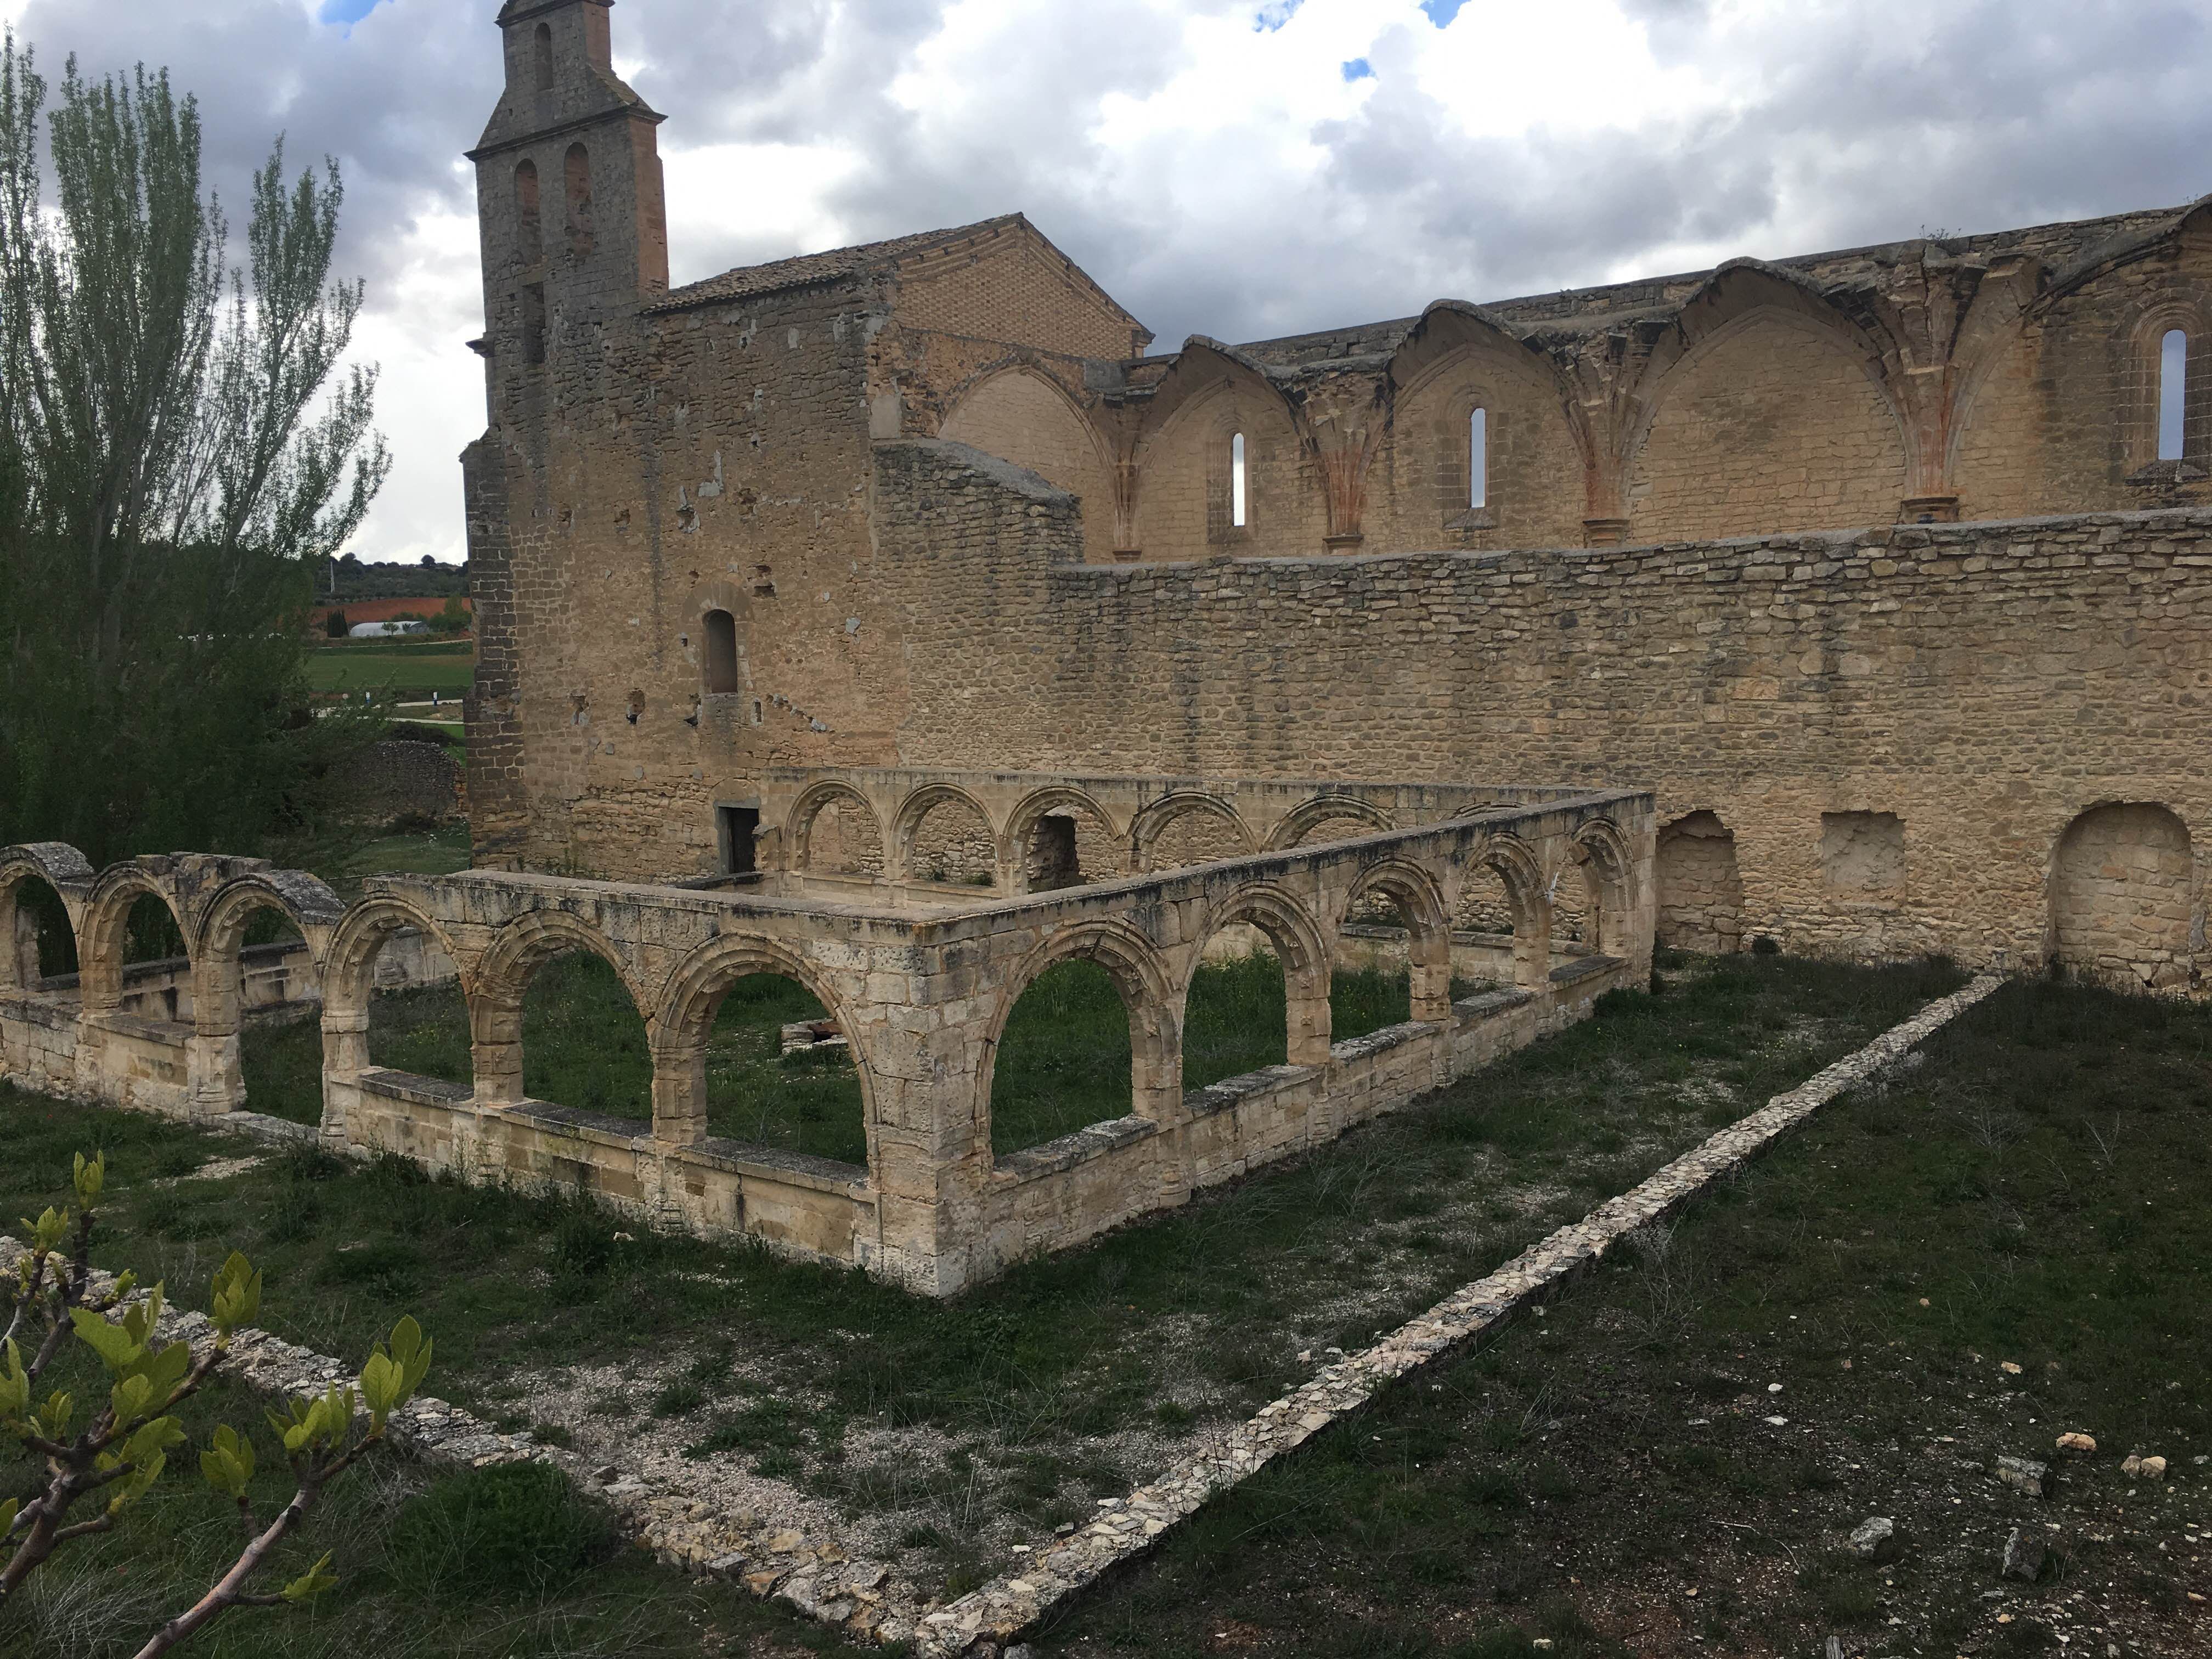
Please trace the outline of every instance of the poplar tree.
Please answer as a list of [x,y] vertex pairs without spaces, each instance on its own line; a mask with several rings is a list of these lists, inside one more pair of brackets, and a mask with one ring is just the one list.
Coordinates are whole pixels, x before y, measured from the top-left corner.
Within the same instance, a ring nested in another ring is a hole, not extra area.
[[149,851],[301,852],[334,829],[336,765],[369,734],[360,720],[310,719],[304,627],[318,564],[336,554],[359,526],[388,471],[388,454],[374,426],[374,368],[341,370],[365,287],[330,275],[343,188],[335,161],[287,181],[282,137],[253,179],[242,264],[234,264],[222,210],[202,189],[202,127],[196,100],[174,94],[166,72],[87,82],[70,58],[50,114],[47,84],[10,32],[0,46],[0,842],[56,839],[78,844],[95,863]]

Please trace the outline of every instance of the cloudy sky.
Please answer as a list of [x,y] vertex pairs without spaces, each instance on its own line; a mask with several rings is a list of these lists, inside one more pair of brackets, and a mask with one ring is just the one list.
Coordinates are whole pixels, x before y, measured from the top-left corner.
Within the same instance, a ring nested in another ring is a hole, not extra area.
[[[662,112],[676,281],[762,259],[1022,210],[1171,345],[1194,331],[1243,340],[1408,313],[1441,295],[1480,300],[1935,232],[1991,229],[2187,201],[2212,189],[2212,6],[2204,0],[623,0],[614,13],[618,69]],[[461,556],[459,451],[483,424],[480,374],[464,343],[481,328],[471,170],[461,160],[495,100],[497,0],[0,0],[0,13],[56,71],[70,52],[96,73],[143,58],[199,95],[209,127],[210,182],[231,202],[279,130],[299,161],[335,154],[349,186],[341,265],[370,283],[361,354],[383,366],[382,417],[398,465],[356,551],[368,559]]]

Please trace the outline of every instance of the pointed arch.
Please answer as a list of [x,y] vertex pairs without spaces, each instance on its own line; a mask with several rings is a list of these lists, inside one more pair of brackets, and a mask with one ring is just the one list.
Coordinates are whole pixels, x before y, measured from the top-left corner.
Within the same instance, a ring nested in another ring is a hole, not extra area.
[[1107,562],[1115,542],[1113,448],[1083,404],[1058,380],[1027,357],[1016,357],[982,371],[956,392],[939,428],[939,435],[1024,467],[1079,498],[1087,557],[1093,562]]
[[1442,884],[1429,871],[1407,859],[1392,856],[1362,869],[1346,890],[1330,925],[1332,936],[1341,933],[1363,899],[1379,893],[1395,903],[1407,923],[1412,1018],[1433,1024],[1450,1018],[1451,946],[1449,910]]
[[1273,884],[1262,882],[1242,887],[1220,900],[1209,910],[1194,936],[1200,949],[1191,957],[1191,970],[1180,988],[1180,1027],[1188,1030],[1188,1006],[1191,988],[1204,963],[1204,945],[1224,928],[1243,922],[1256,928],[1268,940],[1282,966],[1285,994],[1286,1061],[1293,1066],[1320,1066],[1328,1063],[1331,1034],[1331,981],[1334,956],[1315,919],[1295,896]]
[[[1328,507],[1304,434],[1287,398],[1256,360],[1218,342],[1194,337],[1170,367],[1146,407],[1133,447],[1137,542],[1150,560],[1188,560],[1227,555],[1246,546],[1279,550],[1319,550],[1328,532]],[[1232,523],[1231,442],[1240,432],[1246,440],[1246,524]]]
[[[1721,266],[1693,295],[1650,354],[1628,407],[1625,450],[1631,520],[1639,539],[1686,539],[1856,527],[1894,521],[1915,466],[1917,429],[1899,404],[1888,374],[1889,346],[1829,301],[1811,283],[1787,270],[1753,260]],[[1777,482],[1796,476],[1805,485],[1790,508],[1777,507]]]

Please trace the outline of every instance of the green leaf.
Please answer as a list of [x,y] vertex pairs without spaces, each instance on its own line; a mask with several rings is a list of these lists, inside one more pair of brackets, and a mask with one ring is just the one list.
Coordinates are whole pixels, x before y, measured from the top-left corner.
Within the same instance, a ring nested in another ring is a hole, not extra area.
[[0,1421],[18,1422],[29,1413],[32,1384],[21,1361],[17,1344],[11,1339],[5,1346],[6,1368],[0,1371]]
[[100,1195],[104,1185],[105,1166],[104,1150],[88,1162],[80,1152],[75,1158],[74,1182],[80,1204],[88,1212],[93,1209]]
[[218,1427],[209,1449],[202,1453],[200,1462],[204,1475],[215,1488],[236,1502],[243,1498],[255,1471],[255,1456],[250,1439],[240,1435],[228,1425]]
[[0,1539],[5,1539],[13,1533],[17,1517],[20,1512],[19,1500],[9,1499],[0,1502]]
[[49,1206],[35,1224],[25,1218],[21,1225],[32,1235],[33,1249],[36,1251],[51,1252],[58,1247],[66,1237],[70,1218]]
[[44,1438],[57,1442],[66,1440],[73,1413],[73,1397],[66,1393],[55,1391],[33,1418],[33,1426]]
[[158,1282],[138,1301],[124,1311],[122,1326],[142,1348],[149,1344],[165,1306],[165,1285]]
[[126,1330],[111,1323],[100,1315],[80,1307],[69,1310],[70,1321],[79,1339],[93,1350],[112,1374],[125,1375],[143,1355],[143,1345]]
[[295,1603],[303,1603],[317,1598],[336,1588],[338,1581],[328,1570],[334,1557],[327,1552],[307,1572],[285,1587],[283,1595]]
[[220,1339],[226,1339],[237,1329],[251,1324],[258,1316],[262,1292],[263,1275],[253,1270],[245,1255],[234,1252],[214,1276],[211,1315]]
[[148,1378],[142,1375],[125,1377],[115,1383],[111,1391],[111,1409],[116,1427],[126,1433],[144,1414],[154,1396],[153,1385]]

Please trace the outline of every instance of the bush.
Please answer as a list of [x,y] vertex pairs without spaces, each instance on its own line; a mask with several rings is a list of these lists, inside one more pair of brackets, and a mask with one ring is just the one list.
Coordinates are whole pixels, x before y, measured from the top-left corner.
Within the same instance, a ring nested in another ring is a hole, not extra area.
[[334,609],[326,614],[325,627],[326,635],[332,639],[343,639],[349,636],[349,623],[343,610]]
[[527,1462],[473,1469],[446,1478],[404,1505],[395,1520],[389,1544],[392,1564],[402,1581],[424,1585],[457,1582],[489,1595],[526,1599],[545,1594],[611,1555],[616,1540],[607,1516],[583,1498],[556,1468]]

